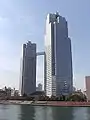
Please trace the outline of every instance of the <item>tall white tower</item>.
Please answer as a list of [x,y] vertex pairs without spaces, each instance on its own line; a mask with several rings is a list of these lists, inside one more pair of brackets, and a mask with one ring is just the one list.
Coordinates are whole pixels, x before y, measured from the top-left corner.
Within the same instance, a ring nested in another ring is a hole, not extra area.
[[68,36],[68,31],[67,22],[64,17],[62,17],[57,13],[55,14],[49,14],[47,15],[46,24],[45,42],[45,83],[44,81],[45,85],[44,84],[45,88],[46,94],[48,96],[54,96],[59,95],[61,94],[66,95],[72,92],[73,81],[72,64],[72,58],[71,45],[71,41],[69,37]]

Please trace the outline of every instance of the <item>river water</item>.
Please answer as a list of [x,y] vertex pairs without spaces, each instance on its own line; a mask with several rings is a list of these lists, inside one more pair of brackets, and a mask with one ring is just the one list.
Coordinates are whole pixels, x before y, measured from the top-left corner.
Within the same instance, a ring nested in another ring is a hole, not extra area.
[[54,107],[42,106],[38,106],[22,105],[0,105],[0,120],[90,120],[90,107]]

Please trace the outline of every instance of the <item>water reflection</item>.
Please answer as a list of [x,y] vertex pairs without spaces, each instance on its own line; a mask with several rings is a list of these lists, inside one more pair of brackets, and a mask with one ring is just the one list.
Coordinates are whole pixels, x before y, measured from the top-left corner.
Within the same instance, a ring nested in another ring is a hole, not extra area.
[[41,107],[37,106],[36,108],[35,106],[35,120],[53,120],[52,115],[52,108],[50,107],[45,106]]
[[67,120],[68,119],[69,120],[73,120],[73,107],[54,107],[52,110],[52,112],[53,120]]
[[[90,119],[88,119],[88,112],[87,111],[88,108],[87,107],[74,107],[73,116],[74,116],[74,120],[90,120]],[[89,108],[90,109],[90,108]]]
[[67,120],[68,117],[68,120],[73,120],[73,109],[71,106],[70,110],[68,107],[35,107],[35,120]]
[[90,107],[56,107],[42,106],[38,106],[22,105],[0,105],[0,120],[90,120]]
[[33,106],[27,105],[22,105],[20,106],[21,112],[19,116],[19,119],[22,120],[34,120],[35,114],[35,110]]
[[[40,106],[34,106],[26,105],[23,105],[19,106],[13,106],[14,109],[10,109],[12,108],[10,107],[9,111],[13,110],[12,111],[12,114],[15,113],[14,116],[14,120],[90,120],[90,108],[88,107],[56,107]],[[18,114],[18,119],[16,119],[17,117],[17,112]],[[12,116],[11,114],[10,116]],[[10,118],[9,120],[11,120]]]
[[[0,120],[18,120],[18,115],[20,112],[20,108],[19,110],[20,107],[17,105],[0,105]],[[17,114],[17,113],[18,113],[18,114]]]
[[90,107],[87,107],[87,116],[88,120],[90,120]]
[[6,105],[0,105],[0,120],[2,119],[6,120],[7,118],[7,114],[8,106]]

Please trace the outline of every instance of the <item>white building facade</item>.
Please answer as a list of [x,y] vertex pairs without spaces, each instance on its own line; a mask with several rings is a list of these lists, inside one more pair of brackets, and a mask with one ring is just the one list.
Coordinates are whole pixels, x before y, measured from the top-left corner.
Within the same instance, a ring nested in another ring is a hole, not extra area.
[[71,41],[69,37],[68,36],[68,31],[67,22],[64,17],[62,17],[57,13],[55,14],[48,14],[47,16],[46,25],[45,42],[45,75],[45,79],[44,84],[45,82],[45,89],[44,87],[47,96],[55,96],[62,95],[60,94],[66,95],[72,92],[73,85],[73,81],[72,64],[72,58],[71,45]]

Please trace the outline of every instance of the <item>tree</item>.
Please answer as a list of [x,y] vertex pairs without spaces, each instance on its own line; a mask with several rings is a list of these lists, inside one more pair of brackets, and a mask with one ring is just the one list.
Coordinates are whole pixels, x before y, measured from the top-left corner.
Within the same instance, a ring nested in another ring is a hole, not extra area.
[[52,95],[50,99],[51,101],[55,101],[56,100],[56,96],[54,96]]
[[71,95],[70,94],[69,99],[71,101],[86,101],[87,100],[86,96],[82,93],[75,93]]
[[6,92],[7,88],[6,85],[4,89],[5,89]]

